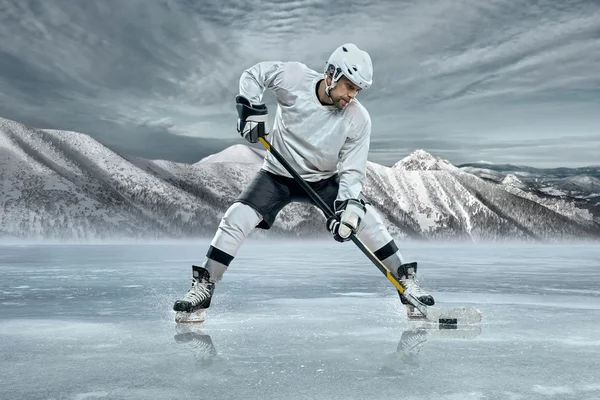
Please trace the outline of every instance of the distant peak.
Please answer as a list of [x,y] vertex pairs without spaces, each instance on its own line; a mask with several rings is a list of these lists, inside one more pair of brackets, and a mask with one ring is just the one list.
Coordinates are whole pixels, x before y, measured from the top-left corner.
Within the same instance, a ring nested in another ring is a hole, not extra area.
[[520,188],[525,188],[526,186],[516,175],[509,173],[503,178],[501,183],[505,185],[512,186]]
[[206,157],[200,160],[197,164],[206,163],[234,162],[235,163],[262,163],[264,155],[261,151],[250,147],[244,144],[235,144],[225,149],[220,152]]
[[457,170],[457,168],[448,161],[435,156],[422,149],[419,149],[414,151],[406,157],[397,162],[392,168],[397,169],[413,171],[416,170]]
[[418,149],[414,151],[408,156],[415,158],[430,159],[435,159],[435,157],[433,155],[426,151],[422,149]]

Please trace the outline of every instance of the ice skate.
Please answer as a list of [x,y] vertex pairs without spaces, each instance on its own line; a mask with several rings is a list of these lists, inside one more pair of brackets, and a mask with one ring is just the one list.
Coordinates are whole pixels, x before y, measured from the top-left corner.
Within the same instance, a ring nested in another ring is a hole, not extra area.
[[[435,303],[433,296],[432,296],[422,289],[416,277],[417,267],[417,262],[407,263],[400,265],[397,274],[399,283],[405,288],[404,295],[398,291],[401,301],[407,308],[407,315],[409,319],[420,319],[426,317],[412,304],[415,300],[426,306],[433,306]],[[407,297],[413,300],[413,302],[409,301]]]
[[173,309],[176,313],[175,319],[176,323],[202,323],[206,318],[206,309],[209,308],[214,290],[214,283],[209,281],[210,276],[208,271],[202,267],[192,266],[193,274],[192,285],[188,292],[180,299],[175,302]]

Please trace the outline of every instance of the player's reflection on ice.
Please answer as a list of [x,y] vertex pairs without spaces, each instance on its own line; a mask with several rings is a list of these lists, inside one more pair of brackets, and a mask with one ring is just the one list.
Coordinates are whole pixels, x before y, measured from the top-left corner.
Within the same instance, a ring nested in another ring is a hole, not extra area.
[[395,352],[388,355],[385,360],[384,365],[379,369],[379,374],[385,376],[395,376],[405,374],[413,371],[420,366],[419,355],[421,349],[427,341],[439,339],[463,339],[468,340],[477,338],[481,333],[481,328],[475,325],[455,326],[444,326],[427,323],[414,323],[410,328],[403,331]]
[[219,374],[233,375],[233,371],[227,366],[225,360],[219,357],[217,350],[213,343],[211,336],[203,331],[203,324],[176,324],[176,333],[174,337],[175,342],[185,347],[193,354],[195,369],[198,371],[206,371]]
[[[477,326],[440,326],[427,323],[411,323],[411,325],[401,333],[400,339],[394,351],[384,356],[383,364],[376,373],[381,376],[395,376],[408,373],[419,367],[419,354],[421,349],[426,342],[431,340],[458,339],[476,339],[481,333],[481,328]],[[174,338],[176,343],[186,347],[192,353],[196,371],[210,372],[219,375],[235,375],[233,369],[227,365],[227,361],[220,357],[211,337],[203,328],[203,323],[197,324],[177,324]]]

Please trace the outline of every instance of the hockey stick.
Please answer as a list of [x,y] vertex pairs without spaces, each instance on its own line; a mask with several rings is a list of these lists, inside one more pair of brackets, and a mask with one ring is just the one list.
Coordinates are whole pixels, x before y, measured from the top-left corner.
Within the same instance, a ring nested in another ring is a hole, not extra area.
[[[418,309],[425,318],[432,320],[441,324],[455,324],[458,322],[471,323],[480,321],[481,316],[478,310],[471,308],[469,309],[465,308],[446,310],[435,307],[425,305],[412,296],[404,296],[412,298],[411,305]],[[326,218],[333,217],[334,213],[329,206],[321,198],[304,180],[275,148],[263,137],[257,138],[263,145],[284,167],[307,193],[324,213]],[[351,234],[350,238],[367,257],[387,278],[397,289],[402,294],[404,295],[405,289],[392,274],[390,270],[378,258],[355,234]]]

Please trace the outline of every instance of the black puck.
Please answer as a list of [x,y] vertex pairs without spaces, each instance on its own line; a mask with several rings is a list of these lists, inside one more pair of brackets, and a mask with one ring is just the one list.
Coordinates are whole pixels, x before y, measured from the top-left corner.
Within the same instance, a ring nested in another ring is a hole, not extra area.
[[456,318],[440,318],[439,321],[439,328],[442,329],[457,329],[457,324],[458,322]]

